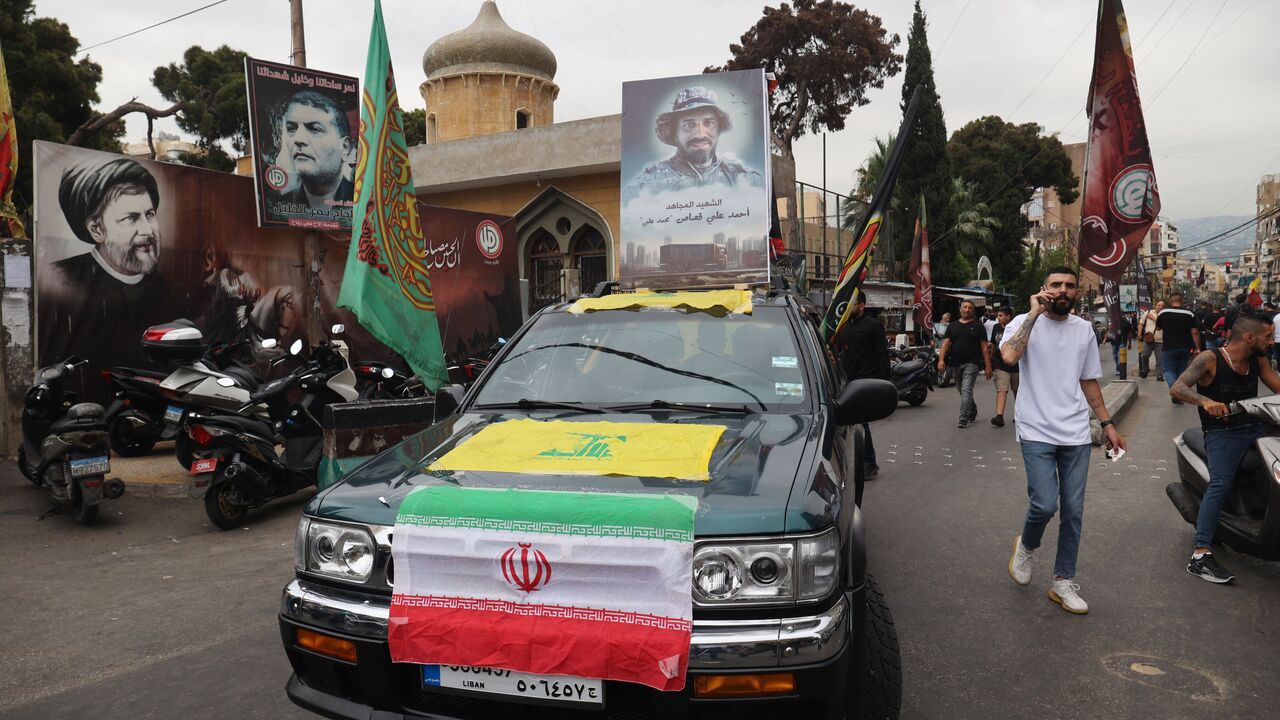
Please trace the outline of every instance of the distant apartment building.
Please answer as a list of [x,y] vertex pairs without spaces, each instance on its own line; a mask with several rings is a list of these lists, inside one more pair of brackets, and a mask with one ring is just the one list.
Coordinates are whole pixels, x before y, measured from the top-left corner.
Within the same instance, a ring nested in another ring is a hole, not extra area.
[[1257,256],[1256,265],[1257,271],[1263,279],[1263,286],[1269,294],[1276,294],[1280,283],[1280,203],[1280,174],[1263,175],[1257,186],[1256,207],[1256,217],[1260,218],[1256,224],[1254,249]]
[[[200,156],[205,154],[204,150],[194,143],[183,140],[176,135],[161,131],[153,139],[154,143],[155,160],[170,162],[182,162],[184,156],[189,155]],[[152,157],[152,146],[144,139],[138,142],[127,143],[122,146],[123,154],[135,157]]]

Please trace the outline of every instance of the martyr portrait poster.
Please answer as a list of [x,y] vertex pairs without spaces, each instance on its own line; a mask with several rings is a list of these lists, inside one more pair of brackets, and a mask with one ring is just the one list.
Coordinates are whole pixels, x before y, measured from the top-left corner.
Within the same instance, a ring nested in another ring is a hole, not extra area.
[[260,227],[297,227],[327,230],[350,230],[352,223],[354,199],[354,169],[358,159],[359,102],[358,79],[309,69],[246,58],[246,78],[258,221]]
[[767,236],[770,224],[771,185],[766,81],[762,69],[627,82],[623,84],[621,181],[621,282],[624,287],[681,287],[768,282]]

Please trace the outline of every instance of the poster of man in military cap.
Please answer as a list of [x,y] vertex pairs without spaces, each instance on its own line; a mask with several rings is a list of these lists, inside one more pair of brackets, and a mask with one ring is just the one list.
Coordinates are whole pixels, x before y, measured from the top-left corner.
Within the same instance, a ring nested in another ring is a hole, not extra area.
[[352,224],[354,193],[354,168],[358,159],[359,94],[357,78],[246,58],[246,76],[258,219],[261,227],[299,227],[329,230],[349,230]]
[[653,286],[682,287],[743,282],[766,282],[768,269],[767,236],[770,220],[771,181],[768,148],[769,129],[763,69],[628,82],[623,84],[621,235],[621,282],[628,287]]

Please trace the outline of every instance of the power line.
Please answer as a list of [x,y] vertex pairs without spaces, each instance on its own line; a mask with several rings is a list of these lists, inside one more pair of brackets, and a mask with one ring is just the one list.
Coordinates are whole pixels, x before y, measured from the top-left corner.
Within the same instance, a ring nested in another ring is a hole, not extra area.
[[41,66],[53,61],[73,58],[92,50],[164,25],[227,2],[229,0],[216,0],[216,1],[194,9],[110,39],[80,49],[73,53],[58,56],[54,58],[48,58],[42,61],[29,65],[9,74],[16,75]]
[[1216,13],[1186,57],[1162,87],[1156,93],[1148,103],[1148,107],[1154,104],[1163,93],[1186,66],[1194,56],[1206,36],[1216,22],[1229,0],[1224,0]]
[[[1152,33],[1177,1],[1178,0],[1170,0],[1170,2],[1165,9],[1153,24],[1150,29]],[[1136,51],[1139,45],[1135,45],[1134,50]]]
[[1157,41],[1143,60],[1138,62],[1137,67],[1141,67],[1149,59],[1177,25],[1194,3],[1193,0],[1188,0],[1188,2],[1183,8],[1182,12],[1176,17]]
[[1083,34],[1094,21],[1090,20],[1081,29],[1072,41],[1061,54],[1053,64],[1035,84],[1012,111],[1006,116],[1012,118],[1016,113],[1057,67],[1068,54],[1078,41]]
[[966,0],[965,4],[956,18],[943,41],[936,52],[932,55],[935,61],[940,58],[940,54],[945,47],[968,8],[971,0]]

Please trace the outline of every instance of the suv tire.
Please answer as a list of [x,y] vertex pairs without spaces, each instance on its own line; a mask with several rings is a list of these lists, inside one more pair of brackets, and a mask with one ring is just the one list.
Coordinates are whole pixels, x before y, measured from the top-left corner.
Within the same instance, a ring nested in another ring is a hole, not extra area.
[[866,605],[862,632],[854,637],[858,641],[850,668],[851,675],[848,686],[850,694],[849,717],[861,720],[897,720],[900,714],[902,693],[902,676],[899,644],[893,619],[882,592],[872,576],[868,574],[866,578]]

